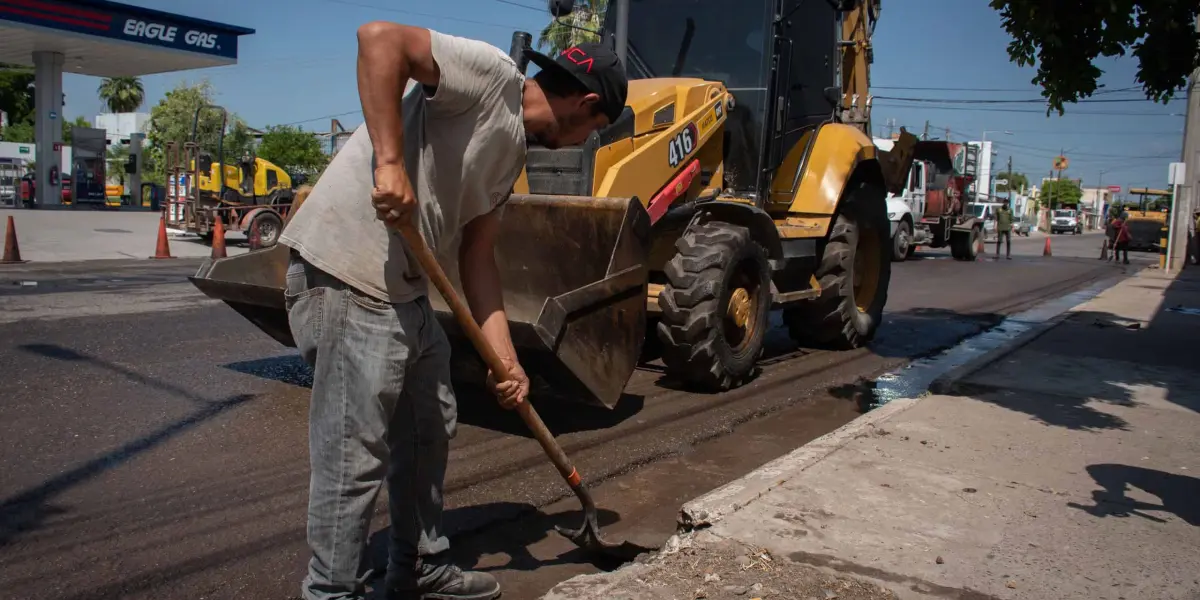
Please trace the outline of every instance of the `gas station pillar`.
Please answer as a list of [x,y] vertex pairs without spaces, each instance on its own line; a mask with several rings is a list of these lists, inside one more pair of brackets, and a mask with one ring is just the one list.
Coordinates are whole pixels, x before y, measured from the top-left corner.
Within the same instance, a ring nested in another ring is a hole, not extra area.
[[56,206],[62,203],[60,182],[62,177],[61,151],[56,149],[62,143],[63,75],[64,55],[56,52],[34,51],[33,56],[35,71],[35,122],[36,164],[35,175],[37,202],[39,206]]

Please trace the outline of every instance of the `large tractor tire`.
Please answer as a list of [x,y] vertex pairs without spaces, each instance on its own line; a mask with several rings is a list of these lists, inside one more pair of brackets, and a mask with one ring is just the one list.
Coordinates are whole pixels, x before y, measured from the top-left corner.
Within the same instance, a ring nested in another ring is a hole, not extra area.
[[858,180],[844,199],[822,253],[821,260],[815,274],[822,290],[820,297],[786,309],[783,316],[791,337],[803,345],[836,350],[847,350],[860,347],[872,340],[881,322],[890,282],[891,268],[890,225],[881,209],[885,193],[878,187]]
[[668,282],[658,297],[662,315],[657,328],[666,374],[689,386],[710,391],[723,391],[741,385],[753,376],[768,325],[770,305],[770,268],[767,253],[763,246],[754,240],[747,228],[719,221],[712,221],[690,227],[676,244],[678,252],[664,267]]

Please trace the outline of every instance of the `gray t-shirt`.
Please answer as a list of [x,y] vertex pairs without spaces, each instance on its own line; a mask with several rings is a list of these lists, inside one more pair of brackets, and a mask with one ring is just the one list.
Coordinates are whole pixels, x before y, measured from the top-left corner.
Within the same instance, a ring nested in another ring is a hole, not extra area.
[[[508,54],[486,43],[431,31],[432,54],[440,70],[440,81],[435,91],[410,81],[403,98],[404,150],[406,168],[419,202],[419,230],[434,253],[452,245],[466,223],[497,208],[508,197],[524,163],[526,151],[522,112],[523,76]],[[311,264],[365,293],[391,303],[408,302],[426,293],[426,281],[418,263],[410,255],[401,235],[378,220],[370,198],[374,185],[374,151],[365,125],[359,127],[331,162],[300,209],[294,213],[279,242],[294,249]]]

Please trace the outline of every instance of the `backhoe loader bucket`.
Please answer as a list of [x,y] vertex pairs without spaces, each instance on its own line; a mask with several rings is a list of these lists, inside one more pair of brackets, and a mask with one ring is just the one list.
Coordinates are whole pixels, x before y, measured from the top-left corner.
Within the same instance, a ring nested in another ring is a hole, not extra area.
[[[535,195],[512,195],[506,205],[495,250],[510,328],[522,364],[536,394],[557,396],[608,407],[616,404],[638,361],[646,332],[646,291],[648,279],[649,218],[638,199]],[[205,261],[191,281],[206,295],[224,301],[274,339],[287,346],[295,347],[287,321],[283,295],[289,250],[281,245],[239,256]],[[487,373],[479,357],[460,331],[441,296],[431,286],[429,298],[454,348],[452,372],[463,381],[482,383]],[[465,299],[459,278],[456,246],[441,249],[439,260],[461,297]]]

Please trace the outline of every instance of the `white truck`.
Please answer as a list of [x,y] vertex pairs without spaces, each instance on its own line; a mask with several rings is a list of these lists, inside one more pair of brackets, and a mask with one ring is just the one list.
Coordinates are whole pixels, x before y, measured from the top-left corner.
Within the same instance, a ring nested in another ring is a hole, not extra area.
[[[909,172],[908,182],[900,195],[888,193],[886,201],[892,242],[892,256],[894,261],[903,261],[910,257],[917,246],[921,244],[926,236],[916,233],[914,208],[917,214],[923,214],[927,182],[927,166],[923,161],[914,160]],[[894,143],[890,140],[877,138],[873,140],[880,149],[890,151]]]
[[1050,224],[1051,233],[1056,234],[1069,232],[1073,234],[1077,235],[1082,233],[1082,225],[1077,211],[1073,209],[1055,209],[1053,213]]
[[[892,259],[897,262],[907,260],[918,245],[933,248],[950,247],[952,256],[957,260],[973,261],[983,246],[985,219],[964,210],[965,187],[973,177],[973,170],[962,166],[975,156],[964,145],[932,140],[919,142],[905,188],[898,195],[889,193],[886,200],[892,240]],[[894,144],[893,140],[873,138],[875,145],[882,150],[890,151]]]

